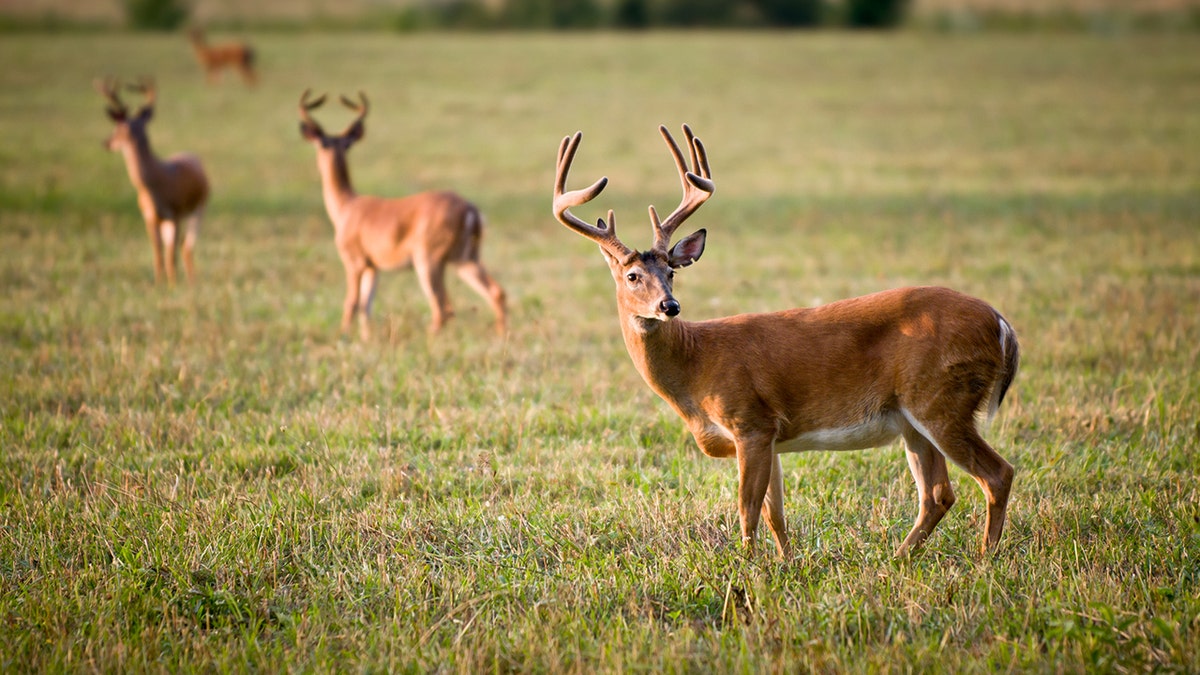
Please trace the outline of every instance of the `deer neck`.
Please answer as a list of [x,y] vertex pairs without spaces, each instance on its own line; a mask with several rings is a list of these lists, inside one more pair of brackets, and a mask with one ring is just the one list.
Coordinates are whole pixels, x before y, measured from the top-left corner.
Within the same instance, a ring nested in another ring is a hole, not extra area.
[[622,331],[627,350],[637,369],[651,389],[673,407],[679,415],[687,419],[698,413],[698,406],[691,394],[691,373],[695,367],[696,344],[688,322],[676,319],[666,321],[646,320],[621,311]]
[[343,214],[347,206],[355,195],[350,179],[348,167],[344,153],[338,152],[325,152],[319,154],[318,164],[321,175],[323,196],[328,215],[336,227],[341,223]]
[[122,152],[130,179],[134,186],[140,190],[151,190],[155,187],[158,176],[161,175],[162,170],[160,161],[151,148],[148,138],[144,134],[133,138],[132,142],[123,146]]

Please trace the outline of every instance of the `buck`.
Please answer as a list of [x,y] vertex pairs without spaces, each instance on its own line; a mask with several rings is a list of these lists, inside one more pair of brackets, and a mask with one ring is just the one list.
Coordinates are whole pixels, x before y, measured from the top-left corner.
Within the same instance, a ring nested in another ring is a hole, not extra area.
[[327,135],[309,113],[324,103],[325,96],[309,101],[310,90],[305,91],[300,98],[301,136],[315,147],[326,209],[335,231],[335,243],[345,270],[347,289],[343,309],[342,332],[349,330],[356,312],[359,316],[360,336],[364,341],[370,337],[370,313],[379,271],[412,266],[432,312],[429,333],[437,333],[453,314],[447,297],[444,278],[447,265],[453,265],[461,279],[489,303],[496,318],[495,331],[502,336],[506,329],[505,291],[489,274],[479,259],[485,221],[477,207],[456,193],[445,191],[424,192],[395,200],[356,194],[351,183],[345,154],[363,137],[368,104],[365,94],[360,92],[358,104],[343,96],[341,101],[358,115],[340,135]]
[[171,285],[176,282],[176,262],[180,243],[179,224],[186,221],[186,233],[182,239],[183,261],[188,282],[194,282],[194,263],[193,254],[203,214],[209,195],[209,184],[201,162],[195,155],[187,153],[176,154],[164,160],[158,158],[151,147],[147,127],[153,116],[156,99],[156,88],[151,80],[145,79],[129,88],[144,95],[145,102],[133,116],[119,97],[119,81],[110,78],[94,81],[95,88],[108,100],[107,113],[115,126],[113,132],[103,144],[108,150],[121,152],[131,181],[137,193],[138,202],[154,252],[155,281],[160,283],[165,277]]
[[207,81],[211,84],[219,80],[223,70],[227,68],[238,69],[244,83],[251,86],[256,83],[257,77],[254,68],[255,53],[251,46],[242,42],[226,42],[209,46],[202,28],[192,28],[187,35],[197,61],[205,71]]
[[1014,468],[983,441],[976,427],[977,412],[996,413],[1018,367],[1018,345],[1012,326],[987,303],[945,288],[913,287],[890,290],[820,306],[688,322],[678,318],[682,308],[673,294],[674,271],[696,262],[704,251],[707,230],[701,229],[671,245],[673,232],[713,194],[714,186],[704,146],[684,124],[692,169],[665,126],[659,129],[672,154],[683,185],[683,197],[677,209],[661,222],[653,206],[648,210],[654,236],[652,247],[643,253],[625,246],[616,235],[613,210],[593,226],[568,210],[592,200],[608,185],[606,176],[584,189],[565,192],[568,172],[583,135],[563,138],[558,154],[552,213],[561,224],[598,244],[614,279],[621,330],[630,358],[647,384],[681,416],[702,451],[712,457],[737,459],[741,542],[752,550],[760,516],[766,520],[781,558],[791,555],[784,517],[781,452],[862,449],[887,445],[902,435],[919,495],[917,520],[895,553],[899,557],[920,547],[955,501],[945,460],[955,462],[979,483],[988,503],[982,551],[994,550],[1000,540]]

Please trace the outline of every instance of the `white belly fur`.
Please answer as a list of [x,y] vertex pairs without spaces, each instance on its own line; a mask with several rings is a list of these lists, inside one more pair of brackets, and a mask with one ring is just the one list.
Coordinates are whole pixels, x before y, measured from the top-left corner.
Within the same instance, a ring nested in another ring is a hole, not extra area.
[[871,448],[889,444],[902,432],[904,417],[898,412],[892,412],[849,427],[822,429],[806,432],[792,439],[775,441],[775,449],[777,453],[782,453],[819,450],[851,450]]

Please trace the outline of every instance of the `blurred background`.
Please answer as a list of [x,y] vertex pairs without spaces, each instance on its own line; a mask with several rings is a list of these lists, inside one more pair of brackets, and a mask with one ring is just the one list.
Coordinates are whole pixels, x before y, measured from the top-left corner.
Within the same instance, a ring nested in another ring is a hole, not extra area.
[[402,31],[436,28],[480,29],[611,28],[636,29],[658,27],[887,27],[909,24],[949,30],[974,30],[984,28],[1080,28],[1105,31],[1147,27],[1189,30],[1200,27],[1200,0],[294,0],[267,0],[246,3],[235,0],[2,0],[0,11],[5,27],[64,27],[173,29],[191,20],[215,28],[389,28]]

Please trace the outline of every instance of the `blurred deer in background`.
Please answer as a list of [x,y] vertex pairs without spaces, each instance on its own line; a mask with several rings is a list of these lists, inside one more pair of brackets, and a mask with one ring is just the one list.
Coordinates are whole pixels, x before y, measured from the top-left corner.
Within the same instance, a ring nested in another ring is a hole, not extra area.
[[118,80],[107,78],[94,81],[95,88],[108,100],[107,114],[115,125],[112,135],[103,143],[107,149],[122,152],[130,179],[137,192],[138,203],[153,247],[156,283],[165,277],[173,285],[176,279],[176,261],[180,242],[179,223],[186,220],[187,230],[182,239],[184,267],[189,282],[195,281],[193,253],[202,217],[209,195],[209,184],[200,160],[194,155],[185,152],[160,160],[150,146],[147,127],[153,115],[157,89],[151,80],[144,79],[128,88],[144,95],[145,102],[132,117],[127,106],[120,100]]
[[1014,471],[977,433],[977,413],[995,414],[1018,369],[1018,343],[1011,325],[987,303],[945,288],[911,286],[815,307],[689,322],[674,318],[682,311],[672,292],[674,271],[696,262],[704,251],[706,232],[703,228],[670,246],[671,235],[715,191],[704,147],[685,124],[691,167],[665,127],[659,127],[678,169],[685,196],[677,209],[661,222],[653,206],[649,211],[655,244],[645,253],[630,249],[617,238],[613,212],[593,226],[568,211],[595,198],[607,184],[606,177],[583,189],[564,193],[568,173],[582,135],[564,138],[559,148],[553,206],[554,216],[564,225],[599,245],[615,282],[619,318],[627,350],[646,383],[680,415],[705,455],[737,459],[739,474],[738,500],[742,542],[752,549],[760,515],[766,519],[781,557],[790,555],[783,508],[783,481],[780,452],[862,449],[886,445],[902,435],[919,495],[917,521],[895,553],[898,557],[921,545],[956,500],[947,473],[947,458],[962,468],[979,483],[988,503],[982,550],[993,550],[1000,540]]
[[255,53],[251,46],[243,42],[228,42],[211,45],[208,44],[203,30],[197,27],[189,30],[188,36],[196,58],[205,71],[207,80],[210,84],[220,79],[221,71],[227,68],[235,68],[239,71],[244,82],[252,86],[256,83],[257,77],[254,68]]
[[324,103],[325,96],[309,101],[310,89],[301,95],[299,107],[301,136],[315,147],[326,209],[335,231],[335,243],[345,269],[347,289],[341,326],[347,332],[357,312],[362,340],[370,337],[370,313],[379,271],[412,266],[432,312],[429,331],[436,334],[453,314],[446,293],[444,275],[447,265],[453,265],[462,280],[489,302],[496,317],[495,331],[502,336],[506,329],[505,291],[491,278],[479,259],[485,221],[477,207],[452,191],[425,192],[402,198],[390,199],[356,194],[351,184],[345,153],[364,136],[364,119],[368,111],[367,97],[360,92],[359,104],[342,96],[342,103],[358,115],[340,135],[327,135],[309,113]]

